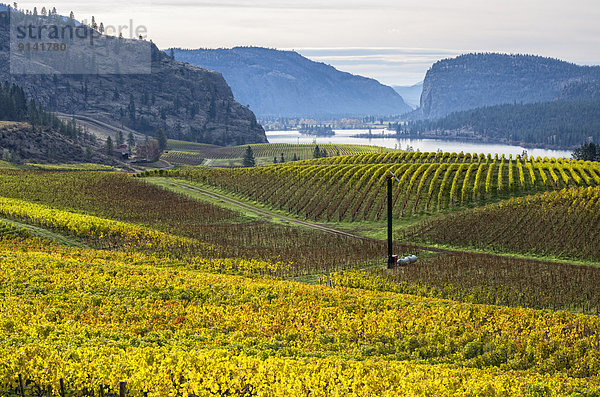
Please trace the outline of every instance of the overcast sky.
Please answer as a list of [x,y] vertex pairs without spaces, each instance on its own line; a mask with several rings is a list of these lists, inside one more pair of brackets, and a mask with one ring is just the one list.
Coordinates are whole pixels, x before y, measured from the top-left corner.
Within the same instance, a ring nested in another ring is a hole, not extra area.
[[309,58],[331,64],[342,70],[375,78],[386,84],[408,85],[422,80],[429,66],[436,60],[472,51],[486,51],[534,54],[559,58],[580,64],[600,64],[600,0],[454,0],[450,1],[412,0],[181,0],[130,1],[98,0],[92,2],[56,0],[48,4],[27,1],[19,3],[19,7],[29,8],[55,6],[59,12],[68,15],[72,9],[78,19],[90,19],[92,15],[106,24],[125,25],[132,18],[134,25],[146,25],[150,37],[159,47],[212,48],[251,45],[282,49],[294,49]]

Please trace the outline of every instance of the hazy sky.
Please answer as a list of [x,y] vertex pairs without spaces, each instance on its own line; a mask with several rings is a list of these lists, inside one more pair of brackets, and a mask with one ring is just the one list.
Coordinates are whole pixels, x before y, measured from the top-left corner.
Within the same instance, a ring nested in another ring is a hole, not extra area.
[[128,24],[131,18],[134,24],[147,26],[150,38],[160,47],[213,48],[252,45],[283,49],[293,49],[313,59],[331,64],[342,70],[376,78],[384,83],[408,85],[422,80],[429,66],[436,60],[471,51],[493,51],[513,53],[527,53],[554,57],[581,64],[600,64],[600,0],[455,0],[451,1],[411,0],[195,0],[116,1],[112,0],[78,1],[57,0],[50,3],[20,2],[18,7],[55,6],[60,13],[67,14],[73,10],[77,19],[95,17],[106,24]]

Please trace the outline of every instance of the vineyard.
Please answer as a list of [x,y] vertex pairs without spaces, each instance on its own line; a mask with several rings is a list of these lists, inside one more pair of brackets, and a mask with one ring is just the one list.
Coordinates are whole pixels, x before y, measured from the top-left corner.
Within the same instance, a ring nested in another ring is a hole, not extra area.
[[[244,156],[247,149],[248,145],[232,147],[220,147],[174,141],[169,141],[168,151],[160,158],[173,164],[196,165],[200,165],[203,159],[218,159],[241,160]],[[251,147],[254,155],[260,163],[271,164],[275,158],[279,162],[283,153],[284,161],[290,161],[295,157],[299,160],[313,159],[316,145],[314,144],[252,144]],[[368,154],[387,152],[398,152],[394,150],[370,146],[323,144],[318,144],[320,151],[326,150],[327,156],[340,156]],[[241,165],[241,161],[234,164]]]
[[600,187],[573,188],[539,194],[522,198],[512,199],[497,204],[449,215],[440,219],[426,221],[403,233],[403,239],[414,241],[480,248],[489,251],[517,252],[568,258],[576,258],[597,261],[600,256]]
[[184,165],[195,166],[202,165],[205,161],[204,156],[196,152],[170,151],[162,153],[161,159],[166,161],[172,164],[180,164]]
[[59,247],[37,240],[1,239],[0,290],[2,301],[0,308],[0,378],[5,389],[18,389],[21,374],[28,389],[60,391],[59,379],[78,391],[118,390],[120,380],[126,382],[128,395],[166,396],[171,395],[313,395],[318,396],[341,395],[373,396],[420,395],[450,396],[455,395],[595,395],[600,389],[596,375],[600,369],[600,321],[597,316],[469,304],[399,294],[317,286],[281,281],[197,272],[181,262],[123,253]]
[[219,148],[219,146],[212,145],[192,142],[186,141],[173,140],[169,139],[167,142],[167,150],[181,151],[186,152],[194,152],[203,150]]
[[495,256],[487,254],[457,253],[444,253],[422,258],[417,266],[401,267],[391,270],[378,268],[337,272],[321,279],[322,283],[330,285],[400,293],[429,297],[449,299],[473,303],[540,309],[565,310],[595,314],[600,313],[600,268],[591,266],[579,266],[568,264]]
[[[380,261],[384,255],[384,244],[378,241],[352,239],[313,230],[274,224],[245,218],[234,212],[169,192],[122,174],[95,172],[66,173],[5,171],[0,178],[0,193],[2,205],[0,212],[17,220],[22,220],[82,239],[95,247],[105,249],[111,247],[177,256],[196,256],[201,254],[225,259],[247,258],[271,264],[261,268],[296,275],[359,266]],[[174,239],[178,242],[174,246],[168,242]]]
[[160,188],[147,179],[109,172],[1,170],[0,179],[0,395],[35,396],[375,396],[600,396],[600,267],[439,249],[427,245],[444,244],[456,247],[597,261],[600,256],[600,170],[595,164],[551,159],[530,159],[439,153],[387,153],[334,157],[244,169],[200,168],[147,172],[136,176],[164,176],[186,179],[312,219],[329,220],[381,219],[384,206],[383,181],[388,170],[395,171],[395,216],[432,213],[395,232],[397,238],[414,245],[395,244],[394,253],[417,253],[419,262],[389,270],[385,265],[386,246],[382,241],[328,233],[324,231],[273,222]]
[[[385,214],[385,197],[383,187],[386,174],[392,171],[399,179],[394,188],[394,217],[417,214],[430,213],[480,205],[516,196],[523,196],[534,193],[580,186],[584,187],[600,185],[600,167],[597,163],[550,159],[495,156],[447,153],[392,152],[388,153],[342,156],[297,162],[287,165],[267,166],[244,169],[183,169],[159,174],[167,176],[192,180],[305,218],[320,221],[348,221],[381,220]],[[156,172],[148,171],[141,176],[156,175]]]

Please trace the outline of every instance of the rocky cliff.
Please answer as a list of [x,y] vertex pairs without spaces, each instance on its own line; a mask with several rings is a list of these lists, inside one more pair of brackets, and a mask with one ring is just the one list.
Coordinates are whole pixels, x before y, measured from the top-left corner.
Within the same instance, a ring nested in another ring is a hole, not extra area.
[[[9,27],[6,18],[0,18],[0,81],[9,81],[22,86],[27,94],[48,109],[69,114],[83,114],[116,126],[126,126],[145,134],[152,134],[158,128],[163,128],[170,138],[224,145],[267,142],[263,128],[258,124],[252,111],[235,101],[232,92],[221,74],[174,60],[159,50],[154,44],[138,40],[112,38],[104,36],[108,42],[124,46],[134,53],[139,46],[150,46],[151,73],[145,74],[97,74],[95,69],[90,69],[91,74],[60,74],[60,70],[43,74],[10,74]],[[107,59],[101,59],[104,65],[110,65],[118,55],[109,54]],[[74,58],[87,56],[74,49],[67,55]],[[56,23],[56,16],[44,18],[40,23]]]

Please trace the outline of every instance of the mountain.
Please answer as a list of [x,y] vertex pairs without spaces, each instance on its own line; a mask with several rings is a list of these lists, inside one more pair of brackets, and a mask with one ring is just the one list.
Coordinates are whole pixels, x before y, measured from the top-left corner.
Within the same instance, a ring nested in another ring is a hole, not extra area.
[[175,59],[222,73],[228,83],[231,87],[237,100],[244,104],[249,104],[251,109],[260,117],[326,117],[380,115],[398,115],[412,110],[392,88],[381,84],[375,80],[339,71],[332,66],[312,61],[295,52],[253,47],[237,47],[230,49],[201,49],[193,50],[173,49]]
[[[592,81],[594,82],[574,83],[569,85],[565,87],[559,98],[564,100],[575,99],[585,100],[588,99],[600,99],[600,81]],[[599,110],[600,113],[600,107]]]
[[[169,138],[223,145],[234,145],[266,142],[266,134],[251,111],[235,101],[230,88],[219,73],[173,60],[161,51],[151,42],[100,35],[97,30],[89,29],[102,46],[96,44],[93,50],[82,41],[72,40],[65,43],[65,50],[39,53],[11,50],[10,33],[11,25],[6,16],[9,12],[3,11],[0,16],[0,82],[7,81],[22,86],[27,95],[47,109],[68,114],[81,114],[116,127],[126,126],[144,134],[151,135],[157,128],[163,128]],[[41,16],[26,16],[13,10],[9,15],[13,23],[20,18],[27,18],[35,26],[83,27],[77,21],[59,15]],[[147,64],[127,64],[128,58],[133,59],[147,51]],[[18,73],[12,73],[11,68],[21,68]],[[39,57],[44,57],[46,64],[40,64]],[[31,63],[31,58],[36,56],[36,61]]]
[[425,77],[419,109],[411,115],[415,118],[435,119],[457,111],[502,104],[527,103],[550,101],[558,97],[568,85],[600,80],[600,67],[581,66],[554,59],[528,55],[511,55],[491,53],[479,53],[463,55],[455,58],[438,61],[430,68]]
[[420,103],[421,96],[423,88],[423,81],[410,86],[391,86],[403,99],[406,103],[414,109],[419,107]]

